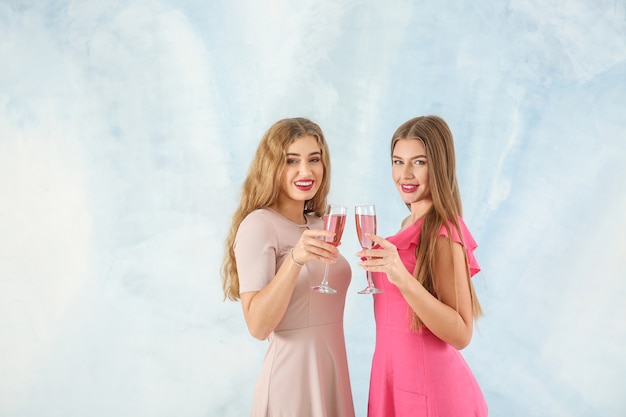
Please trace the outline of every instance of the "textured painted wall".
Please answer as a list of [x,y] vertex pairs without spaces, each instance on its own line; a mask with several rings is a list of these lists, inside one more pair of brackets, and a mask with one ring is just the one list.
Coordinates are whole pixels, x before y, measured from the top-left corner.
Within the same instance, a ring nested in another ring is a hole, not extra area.
[[[5,0],[0,2],[0,415],[13,417],[72,416],[247,416],[253,387],[267,345],[248,336],[238,303],[222,302],[219,272],[226,229],[252,154],[263,132],[278,118],[303,115],[319,122],[330,141],[333,165],[331,201],[348,205],[376,203],[381,235],[393,235],[406,212],[390,180],[388,142],[395,128],[411,116],[436,113],[447,119],[455,135],[465,218],[480,245],[477,254],[483,270],[474,280],[486,314],[465,354],[486,395],[493,416],[625,416],[626,275],[626,1],[462,1],[201,1],[195,0],[59,1]],[[347,343],[357,414],[365,417],[374,335],[371,298],[355,294],[366,281],[352,254],[358,251],[354,224],[349,221],[341,249],[353,265],[353,279],[346,307]]]

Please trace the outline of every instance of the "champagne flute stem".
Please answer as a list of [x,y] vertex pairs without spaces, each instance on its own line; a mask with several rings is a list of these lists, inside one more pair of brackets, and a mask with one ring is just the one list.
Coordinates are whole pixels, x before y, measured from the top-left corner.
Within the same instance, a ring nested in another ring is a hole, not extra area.
[[370,271],[366,271],[367,282],[367,286],[370,288],[373,288],[374,286],[371,273]]
[[338,291],[328,286],[328,274],[329,266],[327,263],[325,266],[324,276],[322,282],[317,286],[311,287],[314,291],[326,294],[334,294]]
[[366,271],[366,275],[367,283],[366,288],[358,292],[360,294],[379,294],[379,293],[383,292],[383,290],[376,288],[373,282],[372,274],[371,271]]
[[321,285],[323,287],[328,287],[328,275],[329,265],[327,264],[325,264],[325,269],[323,279]]

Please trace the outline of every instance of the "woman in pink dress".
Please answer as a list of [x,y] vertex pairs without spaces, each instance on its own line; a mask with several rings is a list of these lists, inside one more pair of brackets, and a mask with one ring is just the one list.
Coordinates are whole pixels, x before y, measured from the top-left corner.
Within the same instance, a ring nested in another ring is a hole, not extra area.
[[[308,119],[294,118],[277,121],[266,133],[260,143],[243,186],[239,208],[235,211],[226,244],[222,275],[225,298],[241,301],[245,320],[250,334],[257,339],[269,341],[264,362],[254,390],[251,417],[355,417],[348,368],[343,326],[344,303],[351,276],[350,266],[345,258],[339,254],[336,247],[319,238],[334,236],[332,232],[323,230],[322,218],[330,185],[330,162],[328,148],[320,127]],[[338,293],[330,295],[316,292],[310,288],[321,281],[325,264],[330,264],[328,281]]]
[[391,145],[392,177],[400,196],[412,213],[402,221],[399,233],[387,239],[372,235],[377,248],[361,251],[357,255],[365,259],[359,265],[373,273],[374,284],[385,291],[373,297],[376,323],[376,342],[371,374],[368,410],[369,417],[413,416],[418,417],[487,417],[487,405],[479,386],[460,351],[470,343],[473,331],[473,323],[482,313],[470,278],[480,270],[473,253],[477,245],[462,219],[461,201],[456,177],[453,137],[445,121],[436,115],[413,118],[401,125],[393,135]]

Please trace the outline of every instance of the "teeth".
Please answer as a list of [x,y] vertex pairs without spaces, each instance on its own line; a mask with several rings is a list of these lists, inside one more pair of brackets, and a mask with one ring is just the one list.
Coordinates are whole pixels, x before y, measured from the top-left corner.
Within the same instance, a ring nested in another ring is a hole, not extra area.
[[308,186],[312,185],[313,182],[311,181],[297,181],[294,183],[298,186]]

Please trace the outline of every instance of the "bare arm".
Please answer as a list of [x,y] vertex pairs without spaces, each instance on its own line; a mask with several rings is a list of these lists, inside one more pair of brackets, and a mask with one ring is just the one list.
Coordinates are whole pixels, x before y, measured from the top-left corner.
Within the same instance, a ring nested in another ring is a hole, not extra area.
[[289,257],[283,263],[275,276],[266,287],[259,291],[253,292],[246,292],[241,294],[241,299],[244,316],[250,333],[254,337],[260,340],[265,340],[276,327],[282,319],[289,303],[299,275],[300,269]]
[[289,254],[267,286],[259,291],[241,293],[242,307],[247,326],[251,335],[260,340],[265,340],[281,321],[287,309],[301,269],[296,263],[304,264],[309,261],[314,260],[330,263],[334,263],[338,255],[337,248],[317,238],[323,236],[331,236],[335,233],[322,230],[310,230],[304,232],[302,236],[293,249],[293,258]]
[[443,237],[437,238],[434,271],[434,284],[438,290],[440,300],[433,296],[407,271],[398,254],[395,246],[381,237],[373,236],[373,241],[381,246],[383,250],[369,250],[358,252],[359,256],[377,257],[360,263],[367,270],[386,273],[390,282],[397,286],[409,305],[431,332],[447,343],[458,349],[462,349],[468,345],[471,340],[473,329],[473,316],[471,299],[463,249],[461,245],[455,242],[450,245],[449,241]]

